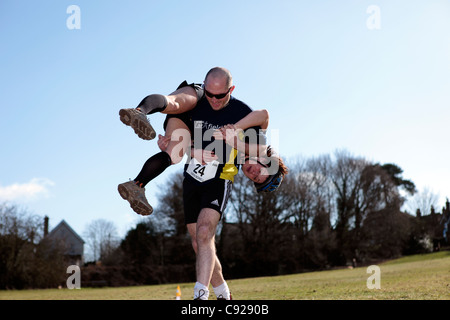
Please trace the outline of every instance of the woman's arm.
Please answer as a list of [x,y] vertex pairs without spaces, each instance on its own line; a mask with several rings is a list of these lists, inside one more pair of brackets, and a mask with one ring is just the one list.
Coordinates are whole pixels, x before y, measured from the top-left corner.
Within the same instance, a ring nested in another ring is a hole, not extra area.
[[236,123],[235,124],[236,129],[242,129],[244,130],[249,128],[254,127],[260,126],[263,130],[267,130],[269,123],[269,112],[265,109],[260,109],[262,110],[257,110],[253,111],[245,117]]
[[246,132],[248,139],[250,139],[249,143],[246,143],[244,139],[244,130],[253,127],[261,127],[264,132],[267,128],[269,123],[269,112],[265,109],[253,111],[234,125],[228,125],[216,130],[213,136],[218,140],[225,140],[227,144],[232,146],[239,151],[251,156],[262,156],[266,154],[267,150],[267,146],[265,142],[261,144],[260,135],[265,133],[255,132]]
[[266,155],[267,151],[267,145],[265,140],[264,143],[261,143],[260,138],[261,133],[255,132],[255,134],[249,134],[248,136],[250,140],[248,144],[245,140],[245,135],[243,130],[238,128],[234,125],[227,125],[222,128],[214,133],[214,138],[221,140],[225,140],[227,144],[228,144],[237,150],[246,154],[247,155],[257,157]]

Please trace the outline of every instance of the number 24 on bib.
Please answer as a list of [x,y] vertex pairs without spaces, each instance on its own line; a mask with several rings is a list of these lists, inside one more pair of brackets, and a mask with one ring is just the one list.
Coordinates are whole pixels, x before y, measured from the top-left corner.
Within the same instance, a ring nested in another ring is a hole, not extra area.
[[218,168],[218,164],[220,163],[216,160],[207,163],[203,165],[194,158],[192,158],[187,169],[187,173],[195,179],[200,182],[204,182],[212,179],[215,178]]

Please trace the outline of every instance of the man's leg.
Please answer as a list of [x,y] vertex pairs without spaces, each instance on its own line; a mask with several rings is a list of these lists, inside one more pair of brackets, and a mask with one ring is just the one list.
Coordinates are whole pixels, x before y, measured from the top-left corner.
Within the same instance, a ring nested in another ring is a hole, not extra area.
[[[211,284],[213,287],[215,295],[216,293],[217,300],[231,300],[231,294],[228,285],[223,276],[222,270],[222,266],[216,253],[215,265],[214,263],[214,269],[211,278]],[[192,246],[194,249],[196,255],[197,253],[197,241],[196,234],[197,224],[193,223],[187,225],[190,236],[191,235]],[[195,292],[194,295],[195,297]]]
[[[222,271],[222,266],[216,254],[215,256],[215,263],[210,283],[214,287],[218,287],[223,284],[225,282]],[[196,254],[197,254],[197,244],[196,231],[197,225],[198,224],[194,223],[192,224],[188,224],[187,227],[189,233],[191,237],[191,240],[193,248]]]
[[222,274],[222,268],[216,254],[215,243],[215,232],[220,216],[216,210],[208,208],[201,209],[197,224],[188,225],[188,229],[191,235],[193,242],[193,247],[197,254],[197,261],[196,265],[197,273],[197,281],[196,286],[194,289],[194,298],[202,296],[202,293],[207,293],[202,297],[205,298],[209,295],[208,287],[210,282],[214,288],[220,287],[228,290]]

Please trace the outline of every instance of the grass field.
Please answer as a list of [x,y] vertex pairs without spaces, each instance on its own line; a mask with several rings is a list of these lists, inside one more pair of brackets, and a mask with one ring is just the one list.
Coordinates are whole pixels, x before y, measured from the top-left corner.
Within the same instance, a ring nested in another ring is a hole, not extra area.
[[[337,300],[439,300],[450,300],[450,250],[437,253],[410,256],[383,263],[379,265],[381,273],[381,289],[367,289],[367,279],[371,276],[366,267],[305,273],[292,275],[231,280],[228,283],[235,300]],[[84,288],[71,290],[67,289],[24,290],[0,291],[0,300],[100,300],[171,300],[175,299],[177,284],[144,286],[116,288]],[[182,300],[191,300],[194,283],[181,283],[180,286],[182,294]]]

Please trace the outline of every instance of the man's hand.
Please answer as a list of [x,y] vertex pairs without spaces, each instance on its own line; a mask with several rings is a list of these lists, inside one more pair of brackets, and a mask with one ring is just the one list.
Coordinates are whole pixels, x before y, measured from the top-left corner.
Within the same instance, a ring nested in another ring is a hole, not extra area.
[[210,162],[218,159],[218,157],[212,151],[199,149],[192,149],[191,156],[192,157],[196,159],[196,160],[204,165],[208,162]]
[[227,144],[235,148],[237,148],[238,141],[237,143],[237,141],[239,136],[243,130],[238,128],[234,125],[232,124],[228,124],[230,125],[226,125],[221,128],[214,131],[213,136],[215,139],[220,140],[225,140]]

